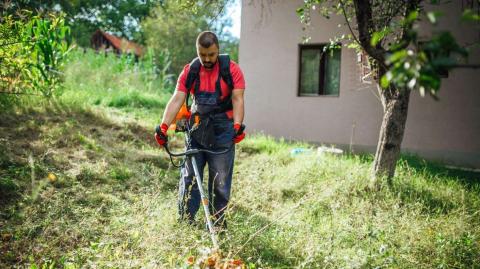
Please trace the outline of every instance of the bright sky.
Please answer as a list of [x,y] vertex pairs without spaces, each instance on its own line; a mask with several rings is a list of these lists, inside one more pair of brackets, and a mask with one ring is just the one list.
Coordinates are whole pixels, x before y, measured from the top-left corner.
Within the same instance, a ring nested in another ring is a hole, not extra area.
[[232,21],[232,27],[227,28],[227,32],[228,30],[234,37],[240,38],[241,15],[241,0],[235,0],[234,4],[228,9],[227,13],[230,14]]

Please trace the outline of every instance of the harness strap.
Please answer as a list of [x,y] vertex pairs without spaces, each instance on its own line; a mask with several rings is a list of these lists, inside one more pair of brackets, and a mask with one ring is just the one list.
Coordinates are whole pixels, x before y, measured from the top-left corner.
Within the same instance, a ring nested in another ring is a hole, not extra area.
[[[217,95],[219,108],[215,109],[215,113],[219,113],[234,109],[231,101],[231,92],[234,86],[233,84],[233,80],[230,69],[230,59],[229,55],[225,54],[218,55],[219,67],[219,75],[216,82],[215,86],[215,90]],[[189,66],[189,72],[187,76],[186,85],[187,90],[186,103],[187,109],[189,109],[188,101],[190,96],[190,89],[193,84],[194,86],[194,95],[198,93],[200,86],[200,81],[199,74],[201,66],[201,63],[198,57],[193,59]],[[221,82],[222,78],[230,90],[228,97],[223,100],[221,100],[222,93],[221,88]]]
[[[216,90],[218,98],[218,103],[219,107],[213,111],[216,113],[221,113],[233,109],[233,105],[231,99],[232,95],[232,91],[234,87],[233,80],[230,69],[230,59],[229,55],[225,54],[221,54],[218,58],[220,70],[219,71],[219,76],[216,83]],[[221,101],[221,78],[226,83],[230,91],[228,97]]]
[[220,67],[220,72],[219,72],[221,76],[228,86],[230,90],[233,90],[234,87],[233,80],[230,69],[230,59],[229,55],[225,54],[222,54],[218,56]]
[[194,94],[198,92],[200,85],[199,73],[201,64],[200,60],[197,58],[193,59],[189,66],[189,72],[187,76],[186,85],[187,90],[186,103],[187,110],[189,110],[189,106],[188,103],[190,95],[190,89],[192,85],[192,83],[196,83],[194,85]]

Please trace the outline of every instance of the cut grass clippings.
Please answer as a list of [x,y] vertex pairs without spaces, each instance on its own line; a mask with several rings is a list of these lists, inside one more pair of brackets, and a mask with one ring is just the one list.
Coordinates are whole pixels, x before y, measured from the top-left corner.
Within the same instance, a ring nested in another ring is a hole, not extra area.
[[[121,66],[115,58],[101,59],[91,53],[84,57],[79,54],[72,59],[67,69],[64,94],[54,101],[45,102],[29,100],[22,109],[2,112],[0,123],[0,267],[63,268],[190,268],[210,251],[211,243],[203,221],[203,212],[199,211],[196,223],[192,225],[177,222],[177,195],[179,171],[171,165],[165,152],[158,148],[152,136],[154,124],[158,124],[169,94],[149,89],[143,91],[141,75]],[[242,261],[247,268],[477,268],[480,263],[480,177],[478,173],[454,170],[406,154],[398,163],[396,175],[391,186],[381,183],[376,191],[370,187],[371,155],[345,155],[319,154],[312,150],[293,155],[292,150],[299,147],[314,147],[305,143],[292,143],[262,135],[248,137],[237,145],[232,194],[227,215],[228,230],[219,238],[224,261]],[[169,143],[179,151],[183,141],[181,136],[172,136]]]
[[[226,259],[240,259],[253,268],[281,268],[302,267],[306,268],[339,267],[435,268],[440,266],[464,268],[473,268],[479,262],[478,253],[480,194],[478,183],[472,179],[456,177],[454,173],[444,174],[436,168],[430,174],[428,162],[424,167],[414,166],[408,158],[400,162],[393,187],[384,186],[375,193],[368,188],[370,163],[358,156],[305,153],[291,156],[291,149],[303,144],[291,144],[263,136],[251,137],[238,145],[232,197],[227,217],[230,229],[219,240]],[[151,132],[128,123],[131,129],[122,128],[118,118],[111,121],[103,115],[97,116],[89,111],[57,111],[54,116],[44,113],[13,115],[1,124],[1,137],[8,140],[2,153],[2,192],[9,195],[2,196],[1,227],[3,256],[0,260],[1,267],[34,264],[54,264],[73,268],[88,267],[147,267],[170,268],[187,266],[188,257],[198,257],[212,244],[202,222],[204,216],[199,212],[195,226],[178,223],[176,217],[176,199],[178,171],[169,164],[166,154],[157,148],[153,141],[143,140]],[[36,126],[37,134],[27,139],[21,138],[25,127],[15,124],[20,120]],[[34,170],[28,163],[29,153],[34,157]],[[129,140],[118,139],[128,134]],[[32,171],[36,175],[32,184]]]

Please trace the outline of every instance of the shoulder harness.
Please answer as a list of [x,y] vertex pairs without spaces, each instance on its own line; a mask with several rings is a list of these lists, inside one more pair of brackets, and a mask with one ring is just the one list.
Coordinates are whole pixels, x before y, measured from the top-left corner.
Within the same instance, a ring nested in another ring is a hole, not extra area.
[[[216,113],[220,113],[225,112],[232,109],[233,107],[231,99],[233,87],[233,80],[230,69],[230,60],[229,55],[225,54],[221,54],[218,56],[218,60],[220,67],[219,77],[218,78],[215,85],[215,90],[217,94],[219,108],[214,111]],[[194,95],[199,91],[200,83],[199,74],[201,63],[198,57],[190,62],[189,68],[189,72],[187,76],[186,83],[187,92],[186,101],[187,110],[189,107],[188,103],[190,95],[190,89],[193,84],[194,86]],[[230,91],[228,97],[221,101],[221,97],[222,93],[221,88],[221,78],[227,84]]]

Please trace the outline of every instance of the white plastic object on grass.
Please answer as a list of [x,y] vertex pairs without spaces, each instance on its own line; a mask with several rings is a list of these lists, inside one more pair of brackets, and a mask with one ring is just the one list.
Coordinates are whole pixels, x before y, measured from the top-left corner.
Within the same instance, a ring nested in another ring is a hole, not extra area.
[[317,152],[317,154],[329,153],[334,154],[343,154],[343,150],[341,149],[336,148],[332,146],[333,147],[320,146],[322,147],[318,147]]

